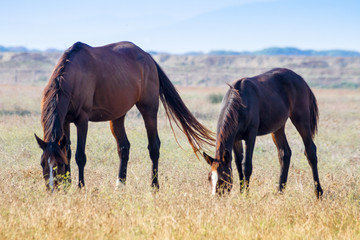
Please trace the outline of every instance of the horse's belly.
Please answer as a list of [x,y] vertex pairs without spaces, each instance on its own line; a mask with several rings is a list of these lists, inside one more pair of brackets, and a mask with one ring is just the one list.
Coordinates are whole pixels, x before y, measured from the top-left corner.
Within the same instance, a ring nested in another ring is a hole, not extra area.
[[89,120],[94,122],[109,121],[117,119],[126,115],[126,113],[130,110],[132,106],[126,106],[122,105],[121,107],[110,108],[106,108],[94,107],[88,115],[89,115]]
[[260,122],[257,135],[264,135],[272,133],[276,131],[282,127],[283,126],[284,126],[288,118],[288,112],[284,111],[286,112],[275,114],[277,115],[269,115],[261,119]]
[[124,116],[134,105],[137,101],[138,96],[138,92],[130,88],[126,91],[120,91],[122,88],[116,88],[120,90],[116,91],[107,90],[102,94],[96,94],[94,98],[93,104],[89,113],[89,121],[108,121],[117,119]]
[[89,115],[89,120],[95,122],[107,121],[114,120],[120,117],[126,115],[124,114],[119,114],[115,116],[113,113],[111,113],[104,111],[98,110],[94,110],[96,111],[92,111]]

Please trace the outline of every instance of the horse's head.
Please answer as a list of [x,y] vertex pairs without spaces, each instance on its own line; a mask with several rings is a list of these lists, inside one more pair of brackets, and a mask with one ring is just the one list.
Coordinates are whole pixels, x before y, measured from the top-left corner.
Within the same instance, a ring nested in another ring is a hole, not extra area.
[[65,165],[69,164],[68,163],[65,152],[66,139],[64,136],[61,141],[57,142],[46,142],[35,135],[35,137],[40,147],[43,151],[41,158],[41,165],[43,169],[43,175],[45,182],[47,188],[52,191],[57,188],[60,182],[64,179],[66,172]]
[[217,192],[217,194],[222,195],[227,192],[231,192],[230,191],[232,187],[233,180],[232,176],[231,159],[231,155],[229,151],[225,150],[221,157],[215,159],[209,156],[204,152],[203,155],[207,163],[211,166],[211,170],[208,178],[211,185],[212,193],[214,196]]

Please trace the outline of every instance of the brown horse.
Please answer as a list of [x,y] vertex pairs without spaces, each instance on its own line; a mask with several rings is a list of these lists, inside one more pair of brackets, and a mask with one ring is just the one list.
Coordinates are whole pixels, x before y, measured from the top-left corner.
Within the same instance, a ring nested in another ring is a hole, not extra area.
[[212,133],[197,121],[185,105],[171,82],[159,66],[150,55],[132,43],[128,42],[115,43],[101,47],[91,47],[78,41],[64,53],[55,68],[43,93],[41,121],[44,133],[44,141],[35,135],[37,141],[43,152],[41,159],[44,179],[48,188],[55,189],[62,178],[58,176],[70,175],[70,159],[71,155],[70,142],[70,123],[75,123],[77,130],[77,147],[75,157],[79,172],[79,187],[84,186],[84,168],[86,163],[85,146],[88,128],[88,121],[110,121],[111,131],[117,142],[117,147],[120,163],[117,185],[126,181],[127,164],[129,159],[130,144],[127,137],[124,126],[125,114],[136,104],[144,120],[148,138],[148,148],[152,164],[152,186],[159,189],[158,176],[158,165],[160,142],[157,129],[157,115],[160,97],[171,124],[171,118],[182,129],[195,153],[205,144],[212,144],[215,140]]
[[[274,69],[263,74],[250,78],[244,78],[234,82],[224,97],[217,127],[216,154],[214,159],[204,153],[205,160],[212,166],[208,177],[212,186],[212,193],[224,194],[225,190],[230,191],[232,187],[232,169],[231,164],[232,156],[231,152],[234,151],[235,160],[240,180],[240,190],[248,189],[252,168],[252,158],[256,136],[272,133],[273,140],[277,148],[281,169],[279,184],[279,192],[283,191],[287,180],[291,155],[291,151],[285,135],[285,123],[289,117],[302,138],[305,148],[305,154],[312,169],[317,197],[321,196],[323,191],[320,185],[318,174],[316,148],[313,138],[317,130],[318,110],[316,98],[302,77],[288,69]],[[244,159],[242,140],[245,140],[245,159]]]

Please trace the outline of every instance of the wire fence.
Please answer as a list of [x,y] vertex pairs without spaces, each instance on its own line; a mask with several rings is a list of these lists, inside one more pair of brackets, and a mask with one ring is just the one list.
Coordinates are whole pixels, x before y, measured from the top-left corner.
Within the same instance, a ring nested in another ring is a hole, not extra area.
[[0,83],[3,84],[28,84],[45,83],[51,75],[51,71],[37,70],[20,70],[17,69],[13,70],[0,70]]

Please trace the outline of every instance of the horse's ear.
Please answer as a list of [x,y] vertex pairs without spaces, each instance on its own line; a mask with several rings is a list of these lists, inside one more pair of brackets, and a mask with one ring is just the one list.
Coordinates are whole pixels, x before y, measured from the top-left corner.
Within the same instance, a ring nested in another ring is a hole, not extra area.
[[67,140],[65,134],[60,141],[59,144],[60,149],[63,149],[66,145]]
[[34,134],[39,146],[42,150],[45,150],[47,146],[47,143],[41,139],[35,134]]
[[214,160],[213,158],[209,156],[204,152],[203,153],[204,159],[205,159],[207,163],[211,166]]
[[223,160],[225,164],[228,164],[231,160],[231,154],[226,148],[223,154]]

